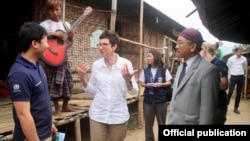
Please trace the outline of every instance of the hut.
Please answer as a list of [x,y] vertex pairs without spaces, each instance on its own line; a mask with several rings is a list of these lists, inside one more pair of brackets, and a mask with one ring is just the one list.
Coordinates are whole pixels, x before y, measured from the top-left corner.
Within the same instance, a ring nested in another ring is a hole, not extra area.
[[[100,57],[98,48],[92,42],[91,37],[100,30],[114,30],[120,35],[121,39],[120,47],[117,51],[118,54],[131,60],[134,68],[138,68],[140,70],[144,67],[143,62],[146,54],[149,48],[157,48],[162,50],[165,62],[168,66],[172,66],[172,73],[174,73],[174,61],[176,60],[174,57],[174,48],[178,33],[184,29],[185,27],[170,18],[148,4],[138,0],[90,0],[63,0],[64,6],[64,13],[63,18],[73,24],[77,21],[82,14],[85,7],[90,6],[94,9],[93,12],[88,15],[83,19],[75,30],[74,43],[67,51],[67,53],[73,69],[82,60],[86,61],[90,64]],[[23,23],[31,21],[40,22],[46,18],[45,4],[46,0],[27,0],[25,1],[6,1],[4,5],[1,5],[1,16],[4,20],[0,34],[0,53],[1,67],[0,80],[5,81],[9,70],[15,59],[19,49],[17,43],[17,35],[20,28]],[[72,100],[72,105],[79,109],[77,112],[64,114],[63,117],[52,117],[57,126],[73,123],[74,127],[75,139],[72,140],[81,141],[81,131],[80,120],[88,116],[88,107],[91,102],[91,98],[82,91],[82,86],[76,74],[74,76],[75,87],[74,85],[75,97],[72,99],[78,99],[79,101]],[[0,117],[2,122],[0,124],[0,140],[12,140],[13,126],[11,108],[11,103],[8,98],[0,99]],[[138,111],[140,108],[141,96],[136,97],[128,97],[128,104],[138,102]],[[3,6],[12,8],[14,11],[7,14],[6,15]],[[140,124],[141,111],[139,111],[138,122]]]

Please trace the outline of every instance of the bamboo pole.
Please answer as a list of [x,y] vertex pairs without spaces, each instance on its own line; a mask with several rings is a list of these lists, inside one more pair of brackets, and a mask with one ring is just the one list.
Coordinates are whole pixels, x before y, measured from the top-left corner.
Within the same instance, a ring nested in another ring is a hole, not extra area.
[[[142,124],[142,119],[144,119],[143,116],[143,99],[141,95],[142,93],[142,88],[143,87],[139,86],[138,95],[138,121],[137,119],[138,123],[138,126],[141,126]],[[142,38],[143,32],[143,21],[144,5],[144,0],[141,0],[140,7],[140,25],[138,26],[140,26],[139,30],[140,28],[139,35],[140,35],[139,40],[139,41],[141,45],[143,41],[143,36]],[[141,73],[143,61],[144,61],[143,52],[145,46],[141,46],[139,49],[139,56],[140,60],[139,63],[139,67],[140,73]],[[139,84],[140,86],[140,83]]]
[[[54,120],[54,124],[57,126],[59,126],[67,124],[72,122],[75,121],[76,117],[74,116],[71,117],[67,119],[63,119],[58,121],[56,120]],[[81,119],[84,118],[88,117],[88,113],[86,111],[85,113],[79,114],[78,115]]]
[[169,37],[165,35],[164,37],[170,41],[176,43],[178,43],[176,41]]
[[64,23],[65,19],[65,10],[66,0],[63,0],[63,4],[62,15],[62,20]]
[[75,133],[76,141],[81,141],[81,129],[80,124],[81,126],[80,121],[80,117],[78,116],[76,116],[75,123]]
[[117,0],[112,0],[112,9],[111,16],[110,25],[110,29],[111,31],[115,31],[116,16],[117,2]]
[[[173,43],[178,43],[176,41],[165,35],[164,37],[167,41],[168,39],[168,46],[167,53],[169,56],[169,50],[171,49],[172,54],[174,51]],[[171,57],[172,61],[168,63],[171,63],[169,64],[170,66],[170,72],[172,75],[173,71],[173,70],[175,62],[176,61],[180,60],[179,59],[174,57],[173,53],[170,57]]]
[[[167,39],[163,38],[163,46],[164,46],[162,50],[163,56],[163,60],[164,64],[168,63],[168,61],[166,61],[166,54],[169,54],[168,53],[168,51],[164,48],[166,45],[166,40]],[[168,56],[168,55],[167,55],[167,56]]]
[[154,47],[141,43],[127,39],[120,37],[120,40],[131,43],[137,45],[141,46],[140,47],[140,48],[144,47],[152,49],[157,49],[162,50],[162,48],[158,48]]

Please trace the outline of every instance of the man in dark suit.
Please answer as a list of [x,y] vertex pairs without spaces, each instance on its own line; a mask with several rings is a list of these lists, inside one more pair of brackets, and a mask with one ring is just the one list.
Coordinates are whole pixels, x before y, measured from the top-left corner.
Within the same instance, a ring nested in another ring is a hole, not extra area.
[[218,100],[219,91],[219,87],[220,77],[218,69],[213,65],[202,58],[199,53],[201,50],[201,46],[203,42],[203,39],[200,32],[193,28],[185,28],[180,34],[177,41],[176,49],[176,53],[178,58],[183,58],[184,62],[179,66],[177,71],[173,91],[172,101],[171,102],[168,124],[178,125],[176,124],[185,125],[214,124],[214,117]]

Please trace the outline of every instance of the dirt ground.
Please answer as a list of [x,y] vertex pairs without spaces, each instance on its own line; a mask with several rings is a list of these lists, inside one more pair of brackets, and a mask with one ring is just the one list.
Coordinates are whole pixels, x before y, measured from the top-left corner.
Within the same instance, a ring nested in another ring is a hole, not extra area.
[[[241,99],[240,104],[240,105],[239,109],[241,113],[240,114],[236,114],[233,112],[234,104],[234,98],[232,97],[230,104],[228,108],[228,111],[226,125],[250,125],[250,105],[250,99]],[[144,126],[143,126],[132,129],[128,128],[127,135],[125,141],[145,141],[145,132]],[[157,141],[158,137],[158,128],[157,123],[155,120],[154,129],[155,137],[156,141]],[[168,108],[169,110],[169,105]]]
[[[249,112],[250,104],[250,99],[241,99],[240,105],[239,109],[241,113],[236,115],[233,111],[234,97],[232,97],[230,104],[228,108],[228,111],[226,124],[229,125],[229,124],[234,125],[250,125],[250,110]],[[138,116],[137,109],[137,101],[133,104],[129,105],[131,117],[129,121],[127,133],[125,140],[126,141],[145,141],[145,132],[144,125],[138,126],[137,123],[137,114]],[[82,135],[82,141],[90,141],[89,134],[89,125],[88,118],[81,120],[81,126],[82,132],[81,137]],[[74,124],[70,124],[66,126],[62,126],[59,131],[66,132],[68,136],[67,136],[65,141],[74,141]],[[157,141],[158,137],[158,128],[156,120],[154,126],[155,140]],[[169,111],[169,107],[168,105],[168,109]]]

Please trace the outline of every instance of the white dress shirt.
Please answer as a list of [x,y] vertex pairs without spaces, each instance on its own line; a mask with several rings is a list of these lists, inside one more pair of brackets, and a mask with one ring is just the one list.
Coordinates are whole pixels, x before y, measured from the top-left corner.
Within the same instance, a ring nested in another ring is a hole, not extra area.
[[112,70],[109,71],[104,61],[104,57],[94,62],[92,66],[92,73],[89,81],[85,91],[90,94],[94,95],[93,101],[89,110],[89,117],[93,120],[103,123],[108,124],[119,124],[124,123],[128,120],[130,116],[128,110],[126,95],[127,91],[130,94],[134,95],[138,93],[138,85],[136,81],[134,75],[131,80],[133,87],[131,91],[128,91],[126,83],[121,73],[121,69],[124,64],[127,64],[129,72],[133,72],[133,67],[131,62],[127,59],[121,57],[117,54],[117,63],[112,66]]
[[235,55],[231,56],[228,60],[227,65],[229,69],[229,74],[232,75],[244,75],[245,68],[247,67],[247,61],[246,57],[242,56],[240,57],[236,57],[238,56]]

